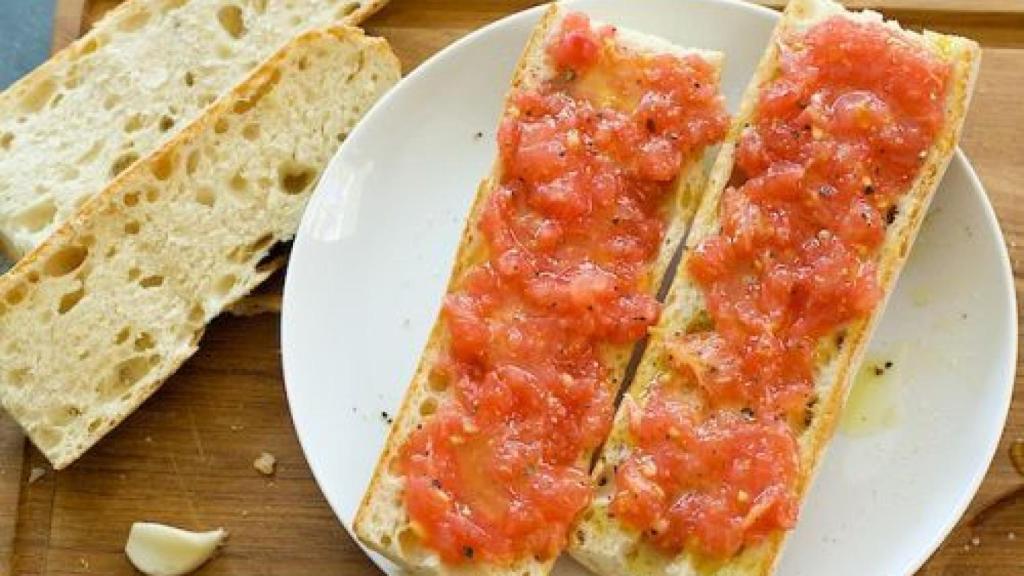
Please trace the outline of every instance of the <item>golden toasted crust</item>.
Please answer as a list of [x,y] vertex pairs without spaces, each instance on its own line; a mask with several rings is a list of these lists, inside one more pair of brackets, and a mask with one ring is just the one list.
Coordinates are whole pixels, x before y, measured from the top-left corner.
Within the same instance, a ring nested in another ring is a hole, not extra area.
[[[774,571],[787,535],[781,532],[725,562],[713,562],[685,552],[675,557],[665,556],[645,544],[637,533],[609,516],[606,509],[614,492],[614,475],[609,471],[628,454],[630,443],[626,410],[620,407],[611,435],[595,467],[594,477],[606,485],[574,531],[570,547],[572,555],[599,574],[766,576]],[[922,34],[900,31],[906,38],[923,46],[953,65],[953,80],[946,107],[946,121],[910,191],[898,204],[898,217],[888,229],[878,262],[880,286],[888,299],[936,189],[956,147],[977,74],[981,51],[974,41],[928,32]],[[869,12],[848,12],[831,0],[791,0],[743,97],[739,110],[714,165],[686,245],[693,249],[702,239],[718,231],[718,203],[733,170],[737,143],[744,125],[753,117],[760,89],[778,73],[779,35],[788,30],[801,30],[834,14],[861,21],[882,21],[879,15]],[[811,424],[799,438],[801,474],[796,487],[800,500],[805,496],[834,430],[852,378],[884,309],[884,300],[869,317],[847,327],[843,346],[816,368],[815,387],[819,399]],[[657,376],[664,370],[664,342],[674,333],[684,329],[695,316],[705,310],[701,294],[682,266],[673,282],[660,323],[656,328],[624,401],[642,405]],[[895,22],[885,24],[898,30]]]
[[[474,564],[459,567],[442,564],[434,553],[419,544],[412,530],[401,499],[402,479],[389,471],[389,465],[397,455],[406,438],[422,419],[419,408],[424,402],[440,403],[446,398],[446,391],[431,389],[428,381],[430,372],[448,337],[444,324],[438,316],[427,342],[416,371],[392,426],[388,438],[353,523],[355,533],[364,544],[415,573],[434,574],[542,575],[549,572],[555,560],[524,559],[511,565],[493,566]],[[662,279],[687,229],[704,183],[701,162],[697,159],[684,168],[670,203],[669,224],[663,244],[652,267],[651,278]],[[544,49],[545,43],[565,14],[565,9],[553,4],[545,13],[528,40],[511,81],[512,91],[540,85],[553,75]],[[465,225],[448,285],[450,292],[467,271],[487,259],[487,248],[475,230],[480,212],[501,178],[501,165],[496,161],[491,173],[480,185]],[[621,47],[627,50],[646,53],[698,53],[719,69],[722,57],[719,53],[682,50],[661,40],[620,29],[617,37]],[[619,387],[633,348],[626,346],[610,352],[605,361],[616,376],[615,385]],[[593,454],[583,454],[580,461],[585,465],[592,459]],[[659,282],[652,282],[651,292],[657,291]]]

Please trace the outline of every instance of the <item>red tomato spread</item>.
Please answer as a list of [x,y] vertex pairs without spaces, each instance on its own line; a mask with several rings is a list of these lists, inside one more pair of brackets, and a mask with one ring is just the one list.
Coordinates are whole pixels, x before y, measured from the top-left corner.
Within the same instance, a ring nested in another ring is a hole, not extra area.
[[713,68],[703,59],[631,55],[616,45],[613,28],[594,29],[583,14],[570,14],[545,47],[557,74],[542,86],[513,92],[499,129],[500,181],[483,205],[475,229],[487,247],[487,258],[458,277],[443,303],[442,320],[449,336],[444,353],[432,368],[431,384],[453,392],[404,443],[397,466],[405,481],[404,501],[418,536],[448,564],[476,560],[499,564],[525,557],[551,559],[566,545],[569,525],[590,500],[589,457],[608,434],[621,375],[608,361],[609,353],[630,348],[656,320],[660,307],[652,295],[660,279],[651,277],[652,264],[659,251],[671,196],[683,165],[724,136],[728,124]]
[[823,337],[835,338],[848,323],[863,318],[878,305],[881,295],[875,261],[886,230],[896,214],[896,203],[908,190],[942,124],[950,70],[940,59],[881,25],[833,18],[781,39],[781,72],[761,89],[755,117],[740,135],[734,174],[719,203],[720,231],[702,240],[684,264],[705,298],[709,318],[667,342],[667,370],[642,408],[633,411],[629,430],[638,447],[617,470],[612,513],[642,532],[656,546],[673,553],[688,547],[710,557],[728,557],[781,529],[793,527],[797,512],[796,483],[800,473],[796,437],[804,427],[814,401],[814,356]]

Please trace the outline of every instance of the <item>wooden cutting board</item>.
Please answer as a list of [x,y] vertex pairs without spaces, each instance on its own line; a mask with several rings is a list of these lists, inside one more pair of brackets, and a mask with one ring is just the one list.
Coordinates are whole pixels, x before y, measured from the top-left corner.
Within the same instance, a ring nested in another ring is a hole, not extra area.
[[[68,470],[54,474],[5,416],[0,416],[0,574],[35,575],[98,574],[117,575],[134,573],[121,552],[131,522],[139,520],[161,521],[197,529],[226,527],[232,536],[220,556],[200,571],[205,575],[378,574],[347,535],[326,504],[307,467],[291,426],[282,384],[277,315],[269,314],[250,318],[221,318],[209,329],[198,354],[132,417]],[[986,184],[1007,237],[1015,270],[1024,260],[1024,17],[1024,0],[851,0],[848,5],[876,7],[910,25],[961,33],[979,39],[985,47],[981,78],[962,144]],[[1024,478],[1011,464],[1012,445],[1024,453],[1024,399],[1016,399],[1002,443],[986,479],[965,517],[920,574],[931,576],[999,576],[1024,573]],[[536,3],[530,0],[392,0],[392,4],[368,23],[369,32],[385,36],[398,52],[407,73],[436,51],[475,28]],[[54,35],[55,49],[74,39],[118,0],[59,0]],[[252,469],[252,462],[263,450],[274,454],[280,462],[275,476],[265,478]],[[1016,274],[1019,295],[1024,287],[1024,275]],[[1018,390],[1024,391],[1024,377],[1018,376]]]

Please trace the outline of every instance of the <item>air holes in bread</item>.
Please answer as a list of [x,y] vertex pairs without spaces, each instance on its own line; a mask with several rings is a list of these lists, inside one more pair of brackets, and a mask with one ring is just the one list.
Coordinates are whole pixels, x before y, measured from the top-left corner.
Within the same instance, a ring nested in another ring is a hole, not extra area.
[[132,152],[128,152],[117,158],[113,163],[111,167],[111,176],[115,177],[135,163],[139,158],[138,154]]
[[261,14],[266,11],[267,4],[267,0],[251,0],[251,5],[253,9],[257,12]]
[[47,104],[48,104],[56,91],[57,86],[52,78],[47,78],[35,83],[23,96],[20,103],[20,108],[23,112],[32,113],[39,111]]
[[15,137],[13,133],[5,132],[0,134],[0,149],[7,151],[11,149],[13,142]]
[[88,251],[85,247],[71,245],[61,248],[50,256],[47,260],[44,266],[44,270],[45,274],[51,277],[58,277],[66,275],[78,269],[83,263],[88,255]]
[[97,417],[97,418],[92,419],[89,423],[86,430],[90,433],[94,433],[103,425],[104,421],[102,418]]
[[156,158],[149,164],[154,177],[161,181],[165,181],[169,179],[173,173],[175,168],[175,153],[171,150],[167,150]]
[[198,150],[192,150],[188,155],[186,159],[186,174],[190,176],[193,175],[198,167],[201,158]]
[[413,564],[418,564],[422,559],[424,555],[424,549],[422,541],[420,537],[411,526],[407,526],[398,533],[398,542],[399,548],[403,556],[408,559]]
[[120,103],[121,99],[119,95],[115,94],[110,94],[104,99],[103,104],[104,109],[109,111],[116,107]]
[[12,288],[5,294],[4,298],[8,305],[15,306],[23,301],[27,293],[25,284],[18,284]]
[[360,7],[360,2],[343,2],[338,8],[335,16],[339,19],[343,18],[351,14]]
[[217,15],[217,19],[224,31],[234,39],[238,39],[245,35],[247,31],[242,11],[237,5],[225,5],[218,10]]
[[58,429],[52,426],[46,425],[39,425],[32,431],[31,435],[36,444],[41,448],[45,450],[58,445],[63,439],[63,433]]
[[163,6],[164,12],[169,12],[177,9],[185,5],[189,0],[165,0]]
[[79,56],[85,56],[90,54],[96,51],[100,47],[101,43],[99,39],[94,37],[85,41],[80,47],[79,52]]
[[81,301],[85,294],[85,289],[83,284],[79,289],[62,296],[59,304],[58,313],[64,315],[76,306]]
[[245,139],[251,141],[258,139],[260,135],[260,126],[257,124],[247,124],[243,129],[242,134]]
[[195,201],[200,204],[209,207],[213,207],[216,201],[216,195],[210,188],[200,187],[195,194]]
[[142,352],[151,349],[156,345],[150,334],[146,332],[142,332],[135,340],[134,347],[135,351]]
[[144,10],[140,10],[135,13],[123,19],[118,26],[118,30],[122,32],[133,32],[144,26],[150,20],[150,15],[148,11]]
[[316,175],[316,171],[312,167],[302,164],[294,162],[290,162],[281,165],[279,168],[279,186],[280,190],[287,194],[296,195],[306,191],[312,183]]
[[13,224],[22,229],[31,232],[36,232],[42,230],[49,225],[53,223],[57,209],[55,202],[51,198],[47,198],[24,210],[13,217]]
[[227,274],[217,279],[213,286],[214,294],[218,297],[224,297],[232,290],[237,282],[237,277],[232,274]]
[[6,379],[8,384],[18,388],[22,387],[27,381],[30,375],[30,368],[18,368],[16,369],[7,370]]
[[129,282],[133,282],[137,280],[141,275],[141,269],[134,267],[129,269],[127,278]]
[[155,188],[148,188],[145,192],[144,196],[148,203],[154,203],[159,200],[160,194],[159,190]]
[[139,281],[139,285],[143,288],[153,288],[161,286],[164,282],[164,277],[160,275],[151,275],[143,278]]
[[98,155],[104,146],[104,142],[101,140],[96,140],[75,162],[79,164],[84,164],[91,163]]
[[430,416],[437,412],[437,402],[434,398],[428,397],[420,404],[419,408],[419,412],[421,416]]
[[189,312],[188,318],[188,322],[194,325],[202,325],[205,321],[205,310],[201,304],[196,303],[192,307]]
[[132,192],[125,193],[123,197],[123,202],[126,207],[133,207],[139,204],[140,197],[140,193],[137,191],[130,191]]
[[163,116],[160,120],[158,126],[159,130],[163,132],[169,131],[175,124],[175,120],[168,116]]
[[227,132],[230,128],[230,124],[226,118],[219,118],[214,125],[214,131],[218,134],[222,134]]
[[431,370],[428,376],[427,383],[430,390],[437,392],[442,392],[448,388],[448,377],[436,370]]
[[195,77],[192,71],[186,71],[183,77],[184,83],[187,87],[193,87],[195,83]]
[[151,370],[151,364],[145,356],[136,356],[121,362],[109,376],[101,382],[97,390],[103,399],[111,399],[119,396],[144,377]]
[[237,193],[244,193],[248,187],[248,183],[246,179],[242,176],[240,172],[236,172],[229,181],[229,186],[231,190]]
[[80,408],[71,404],[51,406],[47,411],[47,419],[50,424],[57,427],[64,427],[73,420],[81,416],[82,412]]
[[125,223],[124,228],[125,234],[130,235],[135,235],[139,233],[141,226],[139,222],[134,220],[132,220]]
[[118,333],[115,338],[115,344],[120,345],[127,341],[131,334],[131,329],[128,327],[123,327]]

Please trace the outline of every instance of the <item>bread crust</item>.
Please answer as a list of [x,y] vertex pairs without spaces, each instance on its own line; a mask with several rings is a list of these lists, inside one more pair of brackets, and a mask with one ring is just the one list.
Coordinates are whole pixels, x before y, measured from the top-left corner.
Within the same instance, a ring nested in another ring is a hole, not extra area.
[[[426,398],[443,399],[444,393],[429,390],[428,376],[449,335],[439,314],[435,321],[414,375],[390,430],[388,438],[353,522],[355,534],[365,545],[416,574],[447,575],[475,574],[521,576],[537,576],[549,573],[555,559],[539,561],[531,557],[509,565],[492,566],[473,563],[462,566],[441,564],[436,554],[406,539],[409,519],[401,500],[401,479],[389,471],[389,466],[420,419],[417,407]],[[693,216],[704,182],[701,159],[697,158],[683,168],[671,199],[664,241],[651,268],[651,294],[656,293]],[[566,13],[566,9],[552,3],[534,29],[523,51],[513,75],[510,92],[539,85],[553,75],[543,46]],[[454,289],[458,280],[472,267],[486,260],[486,247],[476,231],[476,224],[485,202],[501,180],[501,164],[496,160],[489,175],[481,182],[465,223],[446,293]],[[617,35],[619,45],[629,51],[701,55],[719,71],[723,56],[716,52],[681,49],[661,40],[618,28]],[[630,345],[612,351],[603,359],[616,375],[614,385],[619,389],[634,347]],[[583,466],[589,464],[594,454],[583,454],[580,461]]]
[[[385,40],[366,36],[360,29],[344,25],[338,25],[301,34],[261,64],[247,79],[224,94],[190,125],[154,152],[117,176],[103,191],[89,199],[75,215],[61,223],[55,232],[0,277],[0,294],[8,294],[19,286],[31,286],[38,281],[39,270],[49,258],[66,247],[80,244],[83,236],[90,234],[92,221],[101,215],[123,211],[119,200],[138,184],[137,177],[155,170],[162,162],[175,157],[178,151],[189,146],[200,135],[214,131],[218,120],[233,115],[238,104],[251,105],[279,80],[282,68],[292,56],[327,39],[360,45],[363,52],[393,71],[392,82],[397,80],[400,64]],[[59,470],[69,465],[98,441],[152,395],[171,374],[196,351],[202,327],[189,346],[176,351],[160,371],[159,377],[150,381],[121,411],[105,421],[78,444],[60,451],[46,445],[28,422],[16,417],[26,434],[48,458],[55,469]],[[224,300],[222,308],[232,304],[268,277],[276,269],[271,266],[256,266],[248,277],[240,280],[244,284]],[[15,413],[10,404],[12,393],[19,388],[6,376],[0,376],[0,400],[8,412]],[[221,310],[208,310],[203,325]],[[288,235],[274,240],[287,240],[295,233],[293,229]],[[8,310],[0,305],[0,317]],[[40,284],[31,289],[39,290]]]
[[[833,433],[853,375],[862,358],[871,335],[877,325],[934,194],[955,149],[972,94],[980,60],[980,48],[972,40],[925,31],[921,34],[900,30],[895,22],[886,22],[888,26],[952,64],[953,74],[946,106],[946,120],[912,186],[898,204],[898,217],[887,230],[878,261],[879,284],[885,296],[871,315],[847,327],[844,343],[833,357],[817,367],[814,386],[819,398],[811,425],[798,437],[801,472],[796,488],[800,502],[805,498]],[[607,484],[573,532],[569,553],[598,574],[619,576],[625,574],[696,576],[706,574],[725,576],[767,576],[774,573],[788,533],[778,533],[726,562],[714,562],[686,552],[670,558],[644,543],[638,533],[607,514],[607,509],[614,491],[614,475],[609,471],[626,456],[630,445],[626,410],[620,405],[612,431],[592,474]],[[860,21],[882,22],[881,16],[873,12],[849,12],[832,0],[790,0],[748,87],[709,177],[708,184],[686,243],[687,255],[706,237],[719,231],[718,204],[733,170],[738,139],[744,126],[753,117],[761,87],[774,78],[778,68],[780,34],[788,30],[802,30],[834,14]],[[625,398],[641,407],[659,373],[664,340],[686,327],[692,317],[704,309],[701,294],[681,264],[670,289],[665,308]]]

